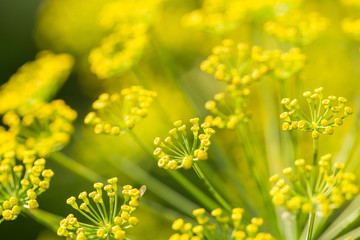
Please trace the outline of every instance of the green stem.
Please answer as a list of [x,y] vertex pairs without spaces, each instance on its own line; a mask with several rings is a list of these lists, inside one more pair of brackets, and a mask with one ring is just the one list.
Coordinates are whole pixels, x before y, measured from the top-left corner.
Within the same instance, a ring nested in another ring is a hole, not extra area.
[[60,152],[52,152],[50,156],[52,160],[53,160],[60,165],[74,173],[86,180],[90,182],[103,182],[105,179],[92,170],[75,161],[68,157],[64,154]]
[[318,139],[313,139],[313,165],[316,166],[317,166],[318,151],[319,149],[319,143]]
[[194,170],[197,175],[203,182],[207,188],[213,195],[215,198],[226,210],[231,211],[232,208],[231,207],[221,196],[212,185],[206,177],[196,162],[194,162],[192,166]]
[[51,230],[55,232],[57,232],[59,225],[59,224],[62,219],[63,218],[59,216],[40,209],[35,209],[21,208],[21,211],[28,216],[32,218],[39,223],[45,226]]
[[[217,204],[210,198],[205,194],[190,181],[178,172],[174,171],[168,170],[168,172],[175,180],[198,200],[202,204],[207,208],[209,209],[213,209],[217,207]],[[156,161],[157,161],[157,159],[149,149],[137,136],[134,132],[130,130],[130,134],[136,143]]]
[[312,235],[315,219],[315,212],[313,211],[311,211],[309,217],[309,221],[308,230],[306,238],[306,240],[310,240],[312,239]]

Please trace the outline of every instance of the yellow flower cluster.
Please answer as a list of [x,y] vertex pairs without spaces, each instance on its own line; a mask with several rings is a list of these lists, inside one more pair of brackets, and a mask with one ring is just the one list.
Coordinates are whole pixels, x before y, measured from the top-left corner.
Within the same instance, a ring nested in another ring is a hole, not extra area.
[[356,8],[360,7],[360,1],[358,0],[342,0],[340,1],[343,5],[351,7],[358,7]]
[[292,43],[297,46],[301,46],[308,45],[319,37],[326,29],[328,24],[328,20],[317,13],[310,13],[306,15],[299,12],[291,12],[283,16],[278,17],[275,21],[269,21],[264,25],[264,29],[267,33],[276,37],[279,41]]
[[[146,24],[151,22],[158,11],[161,4],[164,0],[139,0],[135,1],[131,0],[116,0],[105,4],[99,15],[99,24],[105,29],[110,29],[119,24],[135,24],[144,23]],[[121,9],[121,11],[118,10]]]
[[181,120],[174,122],[174,128],[169,131],[170,136],[169,136],[162,140],[159,137],[155,138],[154,143],[157,147],[154,152],[154,155],[159,158],[158,163],[159,167],[171,170],[175,170],[180,168],[189,169],[191,168],[194,161],[198,161],[207,160],[208,156],[207,151],[211,144],[210,139],[215,132],[215,130],[211,128],[209,123],[204,123],[199,126],[199,118],[195,118],[190,120],[191,125],[190,129],[191,133],[187,132],[187,127]]
[[[342,21],[342,29],[347,36],[357,41],[360,41],[360,19],[355,19],[347,18]],[[360,6],[360,1],[359,4]]]
[[247,9],[245,7],[246,4],[245,1],[228,0],[204,0],[201,8],[193,11],[185,15],[182,20],[184,26],[196,29],[203,30],[208,32],[221,34],[232,30],[236,28],[242,19],[245,17]]
[[3,123],[9,127],[8,132],[14,135],[14,140],[16,137],[16,153],[21,156],[22,152],[30,149],[40,156],[46,156],[52,152],[62,149],[69,141],[72,133],[74,129],[72,123],[77,118],[77,113],[72,109],[62,100],[55,100],[50,103],[37,103],[33,110],[26,114],[21,116],[11,111],[6,113],[3,117]]
[[[136,226],[140,220],[132,215],[139,205],[140,198],[143,192],[129,185],[124,186],[122,191],[123,199],[123,203],[119,208],[118,204],[119,200],[117,190],[117,177],[108,180],[108,184],[104,186],[104,183],[95,183],[94,186],[95,190],[89,194],[85,191],[79,194],[78,199],[82,200],[80,207],[78,204],[75,197],[68,198],[66,202],[76,210],[84,217],[88,219],[91,223],[85,223],[79,222],[77,218],[72,214],[70,214],[64,219],[60,223],[57,233],[59,236],[63,236],[69,239],[83,240],[88,239],[113,239],[122,240],[126,239],[126,229]],[[104,198],[104,190],[107,197],[109,201]],[[105,204],[105,202],[109,202],[109,204]]]
[[92,106],[95,111],[88,113],[84,120],[84,124],[90,125],[94,127],[94,132],[97,134],[105,133],[106,134],[118,135],[134,127],[134,124],[147,115],[152,101],[156,97],[157,93],[153,91],[147,90],[139,86],[133,86],[129,88],[122,89],[120,93],[115,93],[111,94],[105,93],[101,94]]
[[259,232],[259,228],[263,223],[263,218],[252,218],[251,223],[246,225],[242,223],[242,219],[244,210],[240,208],[233,208],[231,216],[219,208],[212,211],[211,215],[217,221],[211,224],[209,217],[205,216],[206,212],[203,208],[193,210],[193,215],[196,217],[198,225],[193,226],[191,223],[185,223],[183,219],[177,219],[172,225],[172,230],[179,232],[172,235],[168,240],[181,240],[185,239],[192,240],[219,239],[244,240],[273,240],[275,239],[271,234]]
[[20,213],[22,208],[38,208],[39,205],[36,198],[50,187],[50,181],[54,174],[53,170],[45,169],[46,160],[42,158],[36,159],[33,151],[26,151],[23,155],[19,164],[16,158],[14,150],[5,153],[1,159],[0,170],[0,214],[1,212],[0,223],[5,220],[8,221],[16,219]]
[[233,129],[242,122],[247,122],[250,116],[247,112],[248,95],[250,94],[250,90],[247,87],[239,90],[228,87],[228,96],[224,93],[219,93],[214,96],[214,100],[207,101],[205,104],[205,108],[213,114],[206,117],[205,122],[208,122],[212,126],[220,128],[224,128]]
[[281,102],[287,110],[280,115],[280,118],[284,120],[282,127],[283,131],[298,129],[307,132],[312,132],[312,137],[315,139],[319,138],[320,134],[332,135],[334,131],[334,127],[339,126],[343,124],[343,119],[352,114],[353,110],[349,107],[345,107],[347,99],[343,97],[330,96],[326,98],[323,97],[323,88],[321,87],[314,90],[314,92],[307,91],[303,93],[303,95],[309,106],[310,118],[300,107],[300,105],[297,99],[290,100],[289,98],[284,98]]
[[17,70],[16,74],[12,75],[8,82],[4,84],[0,87],[0,115],[10,110],[13,110],[22,113],[30,110],[30,109],[35,103],[48,100],[53,96],[66,80],[70,72],[74,62],[73,58],[67,54],[55,54],[45,51],[43,51],[38,53],[34,61],[26,63]]
[[213,48],[212,53],[206,60],[201,63],[201,70],[214,75],[216,79],[238,87],[246,87],[258,80],[266,74],[274,73],[274,76],[278,78],[285,79],[290,77],[294,74],[299,72],[304,66],[306,58],[300,51],[299,49],[291,49],[289,52],[285,53],[278,50],[264,50],[258,46],[250,47],[246,44],[242,43],[236,44],[231,39],[224,39],[222,44]]
[[313,211],[318,212],[325,216],[329,215],[333,209],[339,208],[348,200],[352,199],[359,191],[358,186],[355,184],[356,176],[352,173],[342,171],[344,165],[338,162],[332,167],[331,159],[332,155],[328,154],[321,157],[318,163],[318,166],[308,165],[306,164],[304,159],[299,159],[295,161],[295,168],[287,168],[283,170],[283,174],[287,177],[282,179],[278,173],[270,178],[270,180],[274,185],[270,192],[274,205],[283,206],[290,212],[296,212],[300,211],[307,214]]
[[129,25],[125,24],[117,26],[115,30],[108,36],[104,38],[99,46],[91,51],[89,56],[89,60],[91,67],[91,71],[96,74],[98,78],[103,79],[115,77],[127,70],[137,63],[141,56],[147,41],[147,26],[143,24]]

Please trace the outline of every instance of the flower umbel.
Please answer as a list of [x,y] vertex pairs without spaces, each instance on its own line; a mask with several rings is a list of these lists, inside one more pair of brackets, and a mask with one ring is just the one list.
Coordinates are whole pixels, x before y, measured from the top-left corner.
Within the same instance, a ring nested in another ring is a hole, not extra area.
[[34,151],[41,156],[46,156],[52,152],[59,150],[68,144],[72,133],[74,129],[73,128],[72,122],[76,119],[77,115],[76,111],[72,109],[62,100],[55,100],[50,103],[37,103],[32,111],[22,116],[17,115],[13,112],[7,112],[3,118],[3,123],[9,126],[9,132],[13,133],[16,137],[16,153],[21,155],[21,152],[29,149]]
[[50,181],[54,174],[53,170],[45,169],[46,160],[42,158],[36,159],[33,151],[24,152],[23,157],[17,161],[14,151],[9,151],[1,158],[0,171],[0,210],[1,214],[0,219],[0,223],[5,220],[9,221],[17,218],[21,211],[21,208],[38,208],[39,206],[36,198],[50,187]]
[[199,118],[190,119],[191,127],[190,126],[191,133],[187,133],[187,127],[181,120],[174,122],[174,128],[169,131],[170,136],[169,136],[162,140],[159,137],[155,138],[154,143],[157,147],[154,152],[154,155],[159,158],[158,163],[159,167],[171,170],[175,170],[180,168],[189,169],[191,168],[194,161],[198,161],[207,160],[208,156],[207,151],[211,143],[210,140],[211,136],[215,133],[215,130],[211,128],[209,123],[204,123],[199,126]]
[[[142,194],[139,190],[129,185],[124,186],[122,192],[123,198],[123,204],[118,208],[117,177],[108,180],[108,186],[98,182],[94,184],[95,191],[88,194],[85,191],[79,194],[78,199],[83,201],[79,207],[74,196],[67,199],[67,203],[89,220],[92,223],[85,223],[79,222],[73,214],[69,214],[66,218],[61,221],[57,233],[60,236],[68,237],[66,239],[100,239],[104,238],[109,239],[116,239],[121,240],[126,239],[126,229],[138,225],[138,219],[132,215],[139,205],[139,201]],[[104,190],[109,202],[105,205]]]
[[327,27],[328,23],[327,19],[322,17],[317,13],[312,13],[305,15],[301,13],[297,12],[292,12],[280,17],[275,21],[271,21],[267,22],[264,26],[265,31],[269,34],[275,36],[279,41],[292,43],[297,46],[303,46],[309,44],[315,40],[324,32]]
[[314,92],[306,91],[303,95],[309,106],[310,117],[302,110],[297,99],[291,100],[288,98],[284,98],[281,102],[288,111],[282,113],[279,117],[285,121],[282,127],[283,130],[294,130],[298,129],[307,132],[312,132],[312,137],[315,139],[319,138],[320,134],[332,135],[334,131],[334,127],[339,126],[343,124],[343,119],[352,114],[353,112],[352,108],[344,106],[348,99],[341,97],[330,96],[326,98],[323,97],[323,87],[314,90]]
[[206,101],[205,108],[213,114],[206,117],[205,122],[209,122],[211,126],[222,128],[234,129],[239,123],[248,121],[250,116],[247,112],[248,95],[250,94],[250,90],[247,88],[240,89],[236,89],[229,87],[228,90],[228,94],[223,93],[219,93],[214,96],[214,100]]
[[263,218],[252,218],[250,224],[243,224],[242,219],[244,210],[240,208],[236,208],[232,209],[232,214],[230,215],[219,208],[212,211],[211,214],[213,218],[209,219],[206,215],[205,209],[201,208],[193,211],[193,215],[196,217],[198,225],[193,226],[191,223],[185,223],[183,219],[177,219],[172,225],[172,230],[179,232],[172,235],[168,240],[176,240],[185,239],[198,240],[221,239],[243,240],[247,239],[258,240],[274,240],[274,238],[271,234],[259,232],[259,228],[263,223]]
[[58,55],[45,51],[43,51],[38,53],[34,61],[26,63],[17,70],[16,74],[12,75],[8,82],[4,84],[0,87],[0,115],[10,110],[13,110],[20,113],[24,113],[29,112],[30,108],[36,103],[49,100],[65,82],[69,74],[74,63],[73,58],[67,54],[58,54]]
[[299,159],[295,161],[295,168],[287,168],[282,171],[286,178],[280,178],[279,174],[272,176],[269,180],[275,185],[270,192],[274,205],[283,206],[290,212],[301,212],[307,214],[313,211],[318,212],[324,216],[328,216],[332,211],[334,209],[339,208],[348,200],[352,199],[359,191],[358,187],[355,183],[356,178],[354,173],[344,172],[343,171],[344,164],[338,162],[332,165],[331,160],[332,156],[328,154],[321,157],[318,166],[308,165],[306,164],[304,159]]
[[134,127],[135,123],[147,116],[151,103],[157,94],[156,92],[144,89],[139,86],[133,86],[129,88],[122,89],[120,93],[115,93],[111,94],[105,93],[101,94],[92,106],[95,111],[88,113],[84,120],[84,123],[94,127],[94,131],[97,135],[102,133],[107,134],[119,135]]

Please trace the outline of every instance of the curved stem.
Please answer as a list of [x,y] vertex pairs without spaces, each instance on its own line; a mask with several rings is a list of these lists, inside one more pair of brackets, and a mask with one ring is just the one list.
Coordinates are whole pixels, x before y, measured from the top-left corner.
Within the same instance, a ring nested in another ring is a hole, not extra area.
[[194,162],[192,166],[194,170],[197,175],[203,182],[207,188],[212,194],[215,198],[226,210],[231,211],[232,208],[231,207],[222,197],[216,190],[209,181],[204,174],[196,162]]

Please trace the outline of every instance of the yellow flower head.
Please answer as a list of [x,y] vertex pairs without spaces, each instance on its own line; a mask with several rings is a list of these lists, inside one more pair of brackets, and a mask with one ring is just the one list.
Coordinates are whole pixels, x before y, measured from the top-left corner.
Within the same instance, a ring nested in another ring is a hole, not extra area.
[[333,165],[331,160],[332,156],[328,154],[321,157],[316,167],[312,165],[307,165],[304,159],[299,159],[295,161],[295,168],[287,168],[282,171],[286,178],[281,178],[279,174],[273,176],[269,179],[274,185],[270,192],[274,205],[283,206],[290,212],[302,212],[306,214],[312,211],[318,212],[325,216],[330,215],[333,209],[339,208],[348,200],[352,199],[359,191],[358,187],[355,183],[356,179],[355,175],[352,173],[342,171],[344,165],[338,162]]
[[24,152],[22,159],[16,159],[14,151],[8,151],[1,157],[0,170],[0,214],[1,212],[0,223],[5,220],[8,221],[16,219],[20,213],[22,208],[37,208],[39,205],[36,199],[41,194],[47,190],[50,186],[50,181],[54,174],[53,170],[45,169],[46,160],[42,158],[36,159],[33,151]]
[[35,104],[39,102],[46,101],[53,97],[58,90],[66,80],[70,72],[74,62],[73,58],[67,54],[58,54],[58,55],[45,51],[43,51],[38,53],[34,61],[26,63],[17,70],[16,74],[12,75],[8,82],[4,84],[0,87],[0,115],[10,110],[16,111],[22,113],[27,112]]
[[40,103],[36,104],[31,112],[24,115],[18,115],[13,112],[7,112],[3,117],[3,123],[9,127],[9,131],[16,137],[16,153],[21,156],[23,151],[29,149],[33,150],[37,154],[41,156],[46,156],[50,153],[61,149],[68,144],[72,133],[74,129],[72,123],[77,117],[77,113],[72,109],[62,100],[55,100],[50,103]]
[[136,64],[140,58],[147,42],[147,27],[145,24],[129,25],[125,24],[117,26],[115,30],[108,36],[102,40],[101,44],[90,52],[89,59],[91,70],[99,79],[103,79],[116,77]]
[[347,6],[353,8],[353,7],[358,8],[360,7],[360,0],[341,0],[340,2],[345,6]]
[[134,127],[135,123],[147,116],[151,103],[157,94],[156,92],[147,90],[139,86],[132,86],[132,87],[124,89],[119,93],[110,94],[106,93],[101,94],[92,106],[95,111],[87,114],[84,121],[85,124],[93,126],[95,134],[110,134],[117,135],[126,131]]
[[185,15],[182,20],[184,26],[196,29],[202,30],[213,33],[221,34],[235,29],[244,18],[247,10],[245,7],[246,5],[245,1],[225,0],[204,0],[201,8],[193,11]]
[[248,95],[250,94],[250,90],[248,88],[244,88],[240,90],[229,87],[228,90],[228,95],[224,93],[219,93],[214,96],[214,100],[206,101],[205,108],[213,114],[206,117],[205,122],[209,122],[213,126],[217,127],[222,128],[234,129],[240,123],[248,121],[249,117],[250,117],[247,111]]
[[[347,36],[357,41],[360,41],[360,19],[357,19],[347,18],[342,21],[342,29]],[[360,7],[360,3],[359,1],[359,5]]]
[[347,99],[343,97],[330,96],[324,99],[323,92],[323,87],[315,89],[313,93],[309,91],[302,93],[309,106],[310,116],[303,111],[297,99],[291,100],[288,98],[284,98],[281,102],[287,110],[280,115],[280,118],[284,120],[285,122],[282,127],[284,131],[298,129],[307,132],[312,132],[312,136],[314,139],[319,138],[320,134],[332,135],[334,131],[334,127],[339,126],[343,124],[343,119],[352,114],[353,110],[349,107],[345,106]]
[[288,14],[278,17],[275,21],[271,21],[267,22],[264,26],[264,30],[269,34],[275,36],[279,41],[284,42],[288,42],[293,44],[297,46],[301,46],[308,45],[319,37],[326,29],[328,24],[328,20],[322,17],[317,13],[312,13],[305,15],[299,12],[289,12]]
[[305,66],[306,57],[301,53],[300,49],[296,48],[290,49],[289,52],[283,52],[279,50],[264,50],[258,46],[249,47],[247,44],[241,43],[236,45],[231,39],[223,40],[222,44],[213,48],[213,54],[209,56],[206,60],[201,63],[201,70],[214,75],[217,80],[225,82],[238,88],[242,88],[247,87],[256,81],[260,80],[263,76],[272,74],[275,78],[282,79],[287,79],[300,71]]
[[[115,0],[117,1],[112,1],[104,5],[104,6],[100,13],[100,26],[106,29],[110,29],[117,25],[122,24],[129,24],[150,23],[158,11],[163,0],[139,0],[135,1],[131,0]],[[121,11],[118,10],[121,9]]]
[[100,239],[104,238],[122,240],[127,239],[126,234],[126,229],[136,226],[139,222],[137,218],[132,215],[139,205],[139,200],[143,193],[143,187],[139,190],[129,185],[124,186],[122,191],[123,199],[123,204],[119,206],[119,202],[117,188],[117,177],[108,180],[108,184],[104,186],[104,183],[95,183],[93,192],[88,193],[84,191],[79,194],[78,199],[83,202],[79,205],[78,205],[76,197],[69,197],[66,202],[76,210],[84,217],[88,219],[88,223],[79,222],[77,218],[73,214],[69,214],[66,218],[61,221],[57,233],[60,236],[67,237],[67,239]]
[[154,144],[158,147],[154,150],[154,155],[159,158],[158,163],[159,167],[171,170],[175,170],[179,168],[191,169],[193,161],[207,160],[208,156],[207,151],[211,143],[210,140],[211,136],[216,132],[211,128],[209,123],[204,123],[199,126],[199,118],[190,119],[191,126],[188,132],[187,127],[181,120],[174,122],[174,128],[169,131],[169,136],[162,140],[158,137],[154,140]]
[[223,239],[225,233],[226,239],[243,240],[247,239],[258,240],[273,240],[275,239],[271,234],[259,232],[259,229],[263,223],[263,218],[252,218],[250,224],[244,224],[242,221],[244,210],[240,208],[233,208],[231,215],[219,208],[212,211],[211,216],[206,213],[205,209],[202,208],[193,210],[193,215],[196,217],[197,225],[192,225],[191,223],[187,223],[182,219],[176,219],[172,225],[172,230],[179,232],[172,235],[169,240],[189,239],[194,240],[217,239]]

